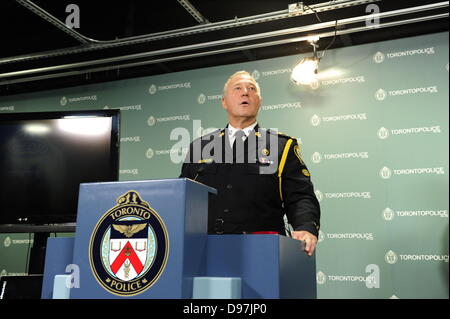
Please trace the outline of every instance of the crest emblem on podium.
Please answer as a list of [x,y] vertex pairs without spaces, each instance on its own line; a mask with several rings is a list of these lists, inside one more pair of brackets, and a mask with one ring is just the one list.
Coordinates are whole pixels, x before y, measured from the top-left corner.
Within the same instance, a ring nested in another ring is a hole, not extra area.
[[152,209],[148,203],[141,198],[137,191],[129,191],[117,198],[117,204],[103,215],[97,224],[92,234],[89,249],[90,264],[93,274],[102,287],[113,294],[121,296],[131,296],[139,294],[148,289],[158,280],[166,265],[169,249],[168,234],[164,223],[156,211]]

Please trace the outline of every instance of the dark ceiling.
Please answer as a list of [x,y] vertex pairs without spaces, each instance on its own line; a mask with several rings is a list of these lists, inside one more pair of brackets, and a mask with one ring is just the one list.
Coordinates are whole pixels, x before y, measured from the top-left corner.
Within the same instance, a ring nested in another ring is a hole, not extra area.
[[[414,0],[347,1],[356,5],[324,11],[318,9],[322,5],[335,5],[345,0],[325,1],[303,1],[305,10],[310,8],[315,9],[292,17],[205,32],[200,32],[183,36],[175,35],[157,40],[154,33],[199,26],[212,26],[222,21],[231,20],[237,22],[246,17],[282,11],[287,13],[288,5],[296,1],[274,0],[190,0],[190,4],[207,20],[200,24],[177,0],[145,1],[62,0],[58,1],[40,0],[0,0],[2,43],[0,54],[0,96],[46,89],[158,74],[296,54],[312,50],[305,41],[270,45],[263,44],[269,41],[285,40],[289,38],[320,33],[329,34],[318,41],[319,49],[341,47],[437,32],[448,31],[448,1]],[[382,17],[381,23],[393,23],[409,19],[409,23],[398,23],[392,26],[346,33],[345,30],[363,27],[365,22],[335,26],[335,21],[368,15],[367,6],[374,3],[381,13],[439,3],[444,4],[431,10],[424,9],[396,16]],[[72,29],[85,37],[96,41],[83,41],[75,38],[26,8],[34,4],[64,23],[73,11],[65,12],[69,4],[76,4],[80,11],[79,28]],[[276,35],[262,39],[251,39],[246,36],[286,29],[311,26],[327,22],[332,23],[321,28],[295,33]],[[211,47],[181,49],[177,52],[171,52],[172,48],[209,43],[237,37],[245,37],[229,43],[218,43]],[[143,54],[103,62],[93,65],[88,61],[125,56],[133,54]],[[128,43],[119,40],[151,34],[142,39]],[[167,50],[163,53],[147,55],[157,50]],[[187,54],[199,54],[191,57],[179,57]],[[53,70],[48,67],[66,65]],[[138,63],[126,66],[122,63]],[[213,54],[205,51],[218,50]],[[244,49],[235,50],[236,45]],[[22,74],[12,72],[27,71]],[[255,47],[244,48],[250,44]],[[106,45],[103,41],[112,41]]]

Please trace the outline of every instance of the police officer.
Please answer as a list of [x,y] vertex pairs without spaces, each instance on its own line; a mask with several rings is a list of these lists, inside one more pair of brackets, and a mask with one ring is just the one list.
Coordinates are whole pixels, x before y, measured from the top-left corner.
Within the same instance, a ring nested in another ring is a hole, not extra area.
[[261,97],[259,85],[247,71],[239,71],[232,75],[225,84],[222,105],[228,115],[228,125],[224,129],[216,131],[197,139],[191,143],[189,152],[183,165],[180,177],[185,177],[199,181],[218,190],[218,195],[209,197],[208,233],[213,234],[227,234],[265,232],[274,232],[285,235],[284,214],[293,228],[291,237],[304,242],[304,250],[308,255],[312,255],[316,247],[320,222],[320,207],[315,195],[309,172],[301,158],[298,144],[296,139],[286,135],[259,127],[256,118],[261,105]]

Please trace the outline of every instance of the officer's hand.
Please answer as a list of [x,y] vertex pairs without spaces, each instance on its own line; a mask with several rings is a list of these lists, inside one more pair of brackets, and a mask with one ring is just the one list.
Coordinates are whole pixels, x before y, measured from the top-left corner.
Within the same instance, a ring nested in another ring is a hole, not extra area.
[[310,256],[313,254],[317,244],[317,237],[314,235],[306,231],[292,231],[291,234],[292,238],[303,241],[305,242],[304,249],[305,253],[309,255]]

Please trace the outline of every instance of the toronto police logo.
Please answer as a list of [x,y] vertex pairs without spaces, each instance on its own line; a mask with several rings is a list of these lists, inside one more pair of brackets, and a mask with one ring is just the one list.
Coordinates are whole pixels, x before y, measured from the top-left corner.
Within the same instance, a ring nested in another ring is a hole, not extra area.
[[375,94],[375,98],[379,101],[380,101],[384,100],[387,96],[387,94],[385,90],[381,89],[380,89],[378,90],[377,90]]
[[313,159],[311,160],[315,163],[320,163],[322,160],[322,155],[318,152],[314,152],[311,158]]
[[380,139],[387,139],[389,136],[389,130],[386,128],[382,127],[378,130],[377,134]]
[[321,285],[325,284],[326,280],[326,276],[323,272],[319,271],[316,275],[316,279],[317,283]]
[[154,116],[150,116],[147,121],[148,125],[151,126],[155,125],[156,121],[155,117]]
[[151,95],[155,94],[157,92],[157,88],[156,87],[153,83],[149,88],[149,90],[148,90]]
[[393,219],[395,215],[394,216],[394,211],[392,209],[388,208],[386,208],[383,212],[383,217],[386,221],[390,221],[393,220]]
[[258,70],[254,70],[251,75],[252,75],[252,77],[256,80],[258,80],[260,77],[260,72]]
[[373,58],[374,62],[378,63],[382,63],[385,59],[385,54],[381,52],[378,52],[374,54]]
[[205,94],[201,93],[198,97],[197,100],[198,104],[204,104],[206,100],[206,98]]
[[313,126],[317,126],[320,125],[321,122],[321,118],[317,115],[316,114],[312,116],[310,121]]
[[146,153],[146,157],[149,159],[150,159],[154,156],[154,152],[152,148],[149,148]]
[[388,167],[383,167],[379,172],[380,177],[384,179],[388,179],[391,178],[392,174],[391,168],[390,170]]
[[60,100],[60,104],[61,106],[65,106],[66,105],[68,100],[67,99],[64,95]]
[[385,261],[389,264],[395,264],[397,262],[398,258],[397,254],[391,250],[389,250],[385,255]]
[[131,296],[139,294],[151,287],[159,278],[165,267],[168,258],[169,246],[168,234],[164,223],[160,217],[140,196],[136,191],[128,191],[127,193],[119,197],[116,205],[105,213],[97,224],[92,234],[89,249],[90,264],[93,274],[102,287],[113,294],[121,296]]
[[316,90],[320,87],[320,83],[318,79],[312,79],[311,83],[309,85],[311,89]]

